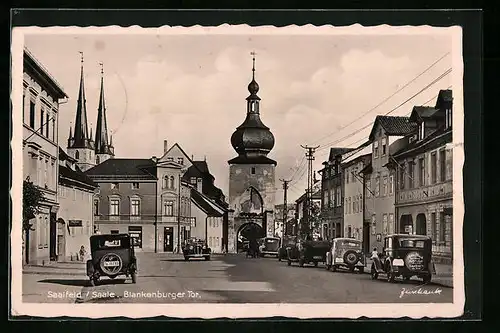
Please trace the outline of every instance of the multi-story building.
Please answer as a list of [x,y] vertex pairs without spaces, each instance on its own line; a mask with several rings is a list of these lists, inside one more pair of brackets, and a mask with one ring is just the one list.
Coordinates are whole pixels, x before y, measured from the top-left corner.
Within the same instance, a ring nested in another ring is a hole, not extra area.
[[365,220],[368,219],[370,228],[369,232],[364,234],[365,248],[369,243],[369,249],[376,248],[380,253],[383,244],[382,241],[384,236],[395,232],[395,187],[396,171],[392,162],[393,155],[405,147],[408,143],[407,135],[411,133],[417,128],[417,123],[410,121],[410,117],[386,116],[377,116],[374,122],[368,141],[372,146],[372,152],[371,163],[364,168],[361,172],[364,178],[366,191],[373,193],[365,196],[364,204],[365,210]]
[[[317,230],[314,225],[316,217],[319,219],[320,217],[321,201],[321,194],[320,183],[318,182],[313,188],[313,193],[308,201],[307,191],[295,201],[295,218],[297,225],[294,229],[292,235],[307,236],[303,234],[303,229],[309,229],[303,226],[309,225],[311,229],[311,236],[318,234],[321,236],[321,230]],[[311,208],[309,208],[309,201],[311,205]],[[318,211],[318,214],[315,212]]]
[[415,106],[409,120],[418,124],[418,129],[409,135],[409,145],[394,155],[394,164],[397,169],[396,212],[398,221],[397,232],[432,236],[433,242],[433,254],[436,260],[448,263],[452,263],[453,223],[453,177],[452,166],[453,162],[452,127],[452,90],[440,90],[435,107]]
[[363,240],[363,231],[364,213],[363,209],[364,195],[364,183],[363,179],[358,173],[371,162],[371,146],[369,145],[359,147],[356,151],[342,155],[342,181],[344,182],[343,189],[344,196],[343,215],[343,233],[345,237]]
[[58,165],[58,120],[59,106],[68,97],[62,88],[43,66],[26,48],[23,55],[23,176],[39,188],[44,193],[44,200],[40,203],[39,212],[30,222],[33,230],[28,231],[29,235],[23,234],[23,252],[24,262],[33,263],[41,263],[56,259],[57,250],[56,245],[56,236],[57,232],[56,217],[59,206],[57,199]]
[[352,148],[330,148],[329,159],[323,163],[324,167],[319,171],[321,175],[321,210],[322,234],[325,239],[331,239],[343,236],[343,195],[342,170],[341,166],[342,158],[342,154],[352,151]]
[[279,204],[275,205],[274,212],[275,229],[274,232],[275,236],[282,237],[286,234],[287,235],[292,234],[293,228],[293,222],[295,215],[295,204],[286,204],[286,215],[284,220],[284,214],[285,214],[284,210],[285,206],[284,204]]
[[135,236],[136,246],[144,251],[167,252],[179,251],[183,241],[191,237],[206,239],[215,248],[215,252],[222,250],[224,230],[224,222],[227,217],[227,210],[223,203],[224,197],[219,189],[215,187],[213,176],[209,173],[206,162],[192,161],[177,143],[169,148],[165,140],[163,156],[146,159],[127,159],[111,158],[85,172],[95,182],[99,184],[99,192],[94,201],[95,213],[95,223],[101,233],[128,233]]
[[59,166],[58,189],[58,197],[60,206],[57,221],[57,257],[59,261],[68,261],[83,260],[79,253],[82,245],[89,254],[89,238],[94,232],[94,224],[93,203],[94,193],[97,188],[96,184],[82,172],[76,164],[76,160],[68,155],[59,147]]

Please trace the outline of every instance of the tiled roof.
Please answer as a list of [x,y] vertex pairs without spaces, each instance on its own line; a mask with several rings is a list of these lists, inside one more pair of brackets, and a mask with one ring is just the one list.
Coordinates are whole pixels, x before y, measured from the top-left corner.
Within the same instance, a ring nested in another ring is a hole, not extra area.
[[373,140],[375,130],[378,123],[382,126],[385,131],[387,135],[398,136],[404,136],[409,134],[418,128],[418,124],[412,121],[411,122],[409,117],[395,116],[384,116],[378,115],[375,120],[369,138],[371,140]]
[[113,158],[107,160],[102,163],[95,166],[84,173],[93,179],[106,178],[113,178],[117,179],[121,178],[134,179],[141,179],[156,180],[156,170],[155,163],[150,159],[117,159]]
[[215,217],[219,217],[224,216],[225,208],[219,205],[193,188],[191,190],[191,200],[201,209],[209,216]]
[[217,188],[214,184],[215,177],[211,174],[210,174],[207,162],[205,161],[192,161],[193,165],[189,167],[186,171],[183,176],[183,181],[189,182],[191,177],[199,177],[203,179],[202,188],[202,192],[210,198],[216,200],[223,200],[223,193],[221,189]]
[[422,140],[413,142],[406,146],[395,154],[393,154],[394,158],[399,158],[407,155],[406,153],[415,149],[418,150],[425,148],[429,143],[433,142],[435,138],[441,137],[445,140],[451,142],[452,138],[452,132],[450,128],[446,130],[443,128],[439,128],[430,134]]
[[89,189],[93,189],[99,186],[94,182],[82,172],[75,171],[68,167],[67,166],[59,165],[59,182],[63,184],[82,187]]
[[410,117],[410,121],[415,122],[419,121],[418,120],[418,116],[420,119],[423,119],[431,117],[438,111],[436,108],[427,106],[414,106]]
[[329,161],[333,161],[335,160],[335,156],[340,155],[342,155],[355,149],[356,148],[346,148],[336,147],[332,147],[331,149],[330,147],[329,160]]

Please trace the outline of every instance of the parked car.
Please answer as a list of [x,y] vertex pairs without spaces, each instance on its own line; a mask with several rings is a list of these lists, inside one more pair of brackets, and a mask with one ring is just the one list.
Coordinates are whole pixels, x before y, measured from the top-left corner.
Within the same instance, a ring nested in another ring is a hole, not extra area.
[[191,258],[204,258],[207,262],[211,257],[211,250],[208,246],[204,240],[196,239],[191,239],[186,242],[182,248],[182,251],[184,256],[184,260],[187,261]]
[[394,282],[396,277],[402,277],[406,281],[415,276],[422,279],[424,283],[429,283],[435,273],[435,266],[432,260],[432,241],[430,237],[421,235],[396,234],[384,237],[384,247],[378,258],[372,258],[373,262],[371,266],[371,275],[372,279],[376,279],[381,275],[385,275],[388,282]]
[[329,249],[330,245],[328,241],[300,240],[294,247],[290,247],[287,252],[287,256],[288,266],[290,266],[292,262],[298,262],[299,266],[302,267],[306,264],[312,263],[316,268],[319,262],[325,263],[326,259],[326,253]]
[[129,234],[105,234],[101,235],[94,235],[90,237],[91,259],[87,260],[86,265],[86,273],[90,280],[90,284],[94,286],[98,283],[101,277],[106,276],[113,279],[120,275],[125,275],[126,278],[131,277],[132,283],[136,283],[137,279],[137,261],[132,240]]
[[261,256],[263,257],[267,255],[269,255],[277,257],[279,256],[279,252],[281,240],[277,237],[265,237],[261,239],[260,244],[259,251]]
[[345,268],[353,272],[357,269],[360,273],[364,273],[364,269],[366,265],[365,255],[363,254],[362,247],[362,241],[350,238],[333,238],[331,249],[326,254],[326,268],[329,270],[336,271],[339,267]]
[[284,260],[286,260],[288,256],[287,253],[288,249],[295,247],[297,241],[297,237],[295,236],[289,237],[291,236],[286,236],[288,237],[284,238],[281,244],[280,248],[278,252],[278,259],[279,261]]

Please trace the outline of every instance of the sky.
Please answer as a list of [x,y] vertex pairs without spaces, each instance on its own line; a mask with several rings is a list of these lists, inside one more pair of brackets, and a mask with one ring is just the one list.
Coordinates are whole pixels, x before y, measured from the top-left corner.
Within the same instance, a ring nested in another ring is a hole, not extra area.
[[[116,158],[147,158],[163,155],[163,141],[167,139],[169,146],[177,143],[196,160],[206,159],[217,186],[228,196],[229,166],[227,161],[237,156],[230,143],[231,134],[245,120],[247,89],[252,73],[252,51],[256,52],[256,80],[259,84],[261,101],[260,112],[262,121],[275,135],[275,147],[268,156],[278,162],[276,172],[277,203],[281,203],[283,195],[279,179],[292,180],[288,195],[289,203],[303,194],[307,184],[305,152],[301,145],[320,146],[315,153],[314,169],[319,170],[331,147],[356,147],[366,140],[376,115],[388,113],[415,94],[420,93],[390,115],[408,115],[414,105],[433,105],[439,90],[451,88],[452,75],[447,75],[424,91],[418,93],[452,66],[450,35],[265,35],[210,35],[129,35],[49,34],[25,35],[25,45],[61,85],[69,97],[68,102],[60,106],[59,143],[65,149],[70,126],[74,124],[80,73],[80,51],[84,53],[84,66],[88,121],[95,135],[100,79],[99,61],[103,63],[108,128],[112,132]],[[441,58],[439,62],[393,97],[386,99]]]

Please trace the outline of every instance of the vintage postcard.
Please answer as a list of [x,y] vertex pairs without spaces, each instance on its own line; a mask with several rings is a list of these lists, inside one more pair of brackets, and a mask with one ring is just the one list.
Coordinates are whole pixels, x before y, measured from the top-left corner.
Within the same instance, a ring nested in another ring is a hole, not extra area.
[[442,318],[461,316],[464,307],[463,216],[463,82],[462,31],[460,27],[322,26],[257,27],[224,25],[216,27],[164,27],[156,29],[136,27],[15,27],[12,34],[13,174],[13,213],[11,239],[12,314],[40,316],[106,317],[251,318],[280,316],[295,318],[421,317]]

